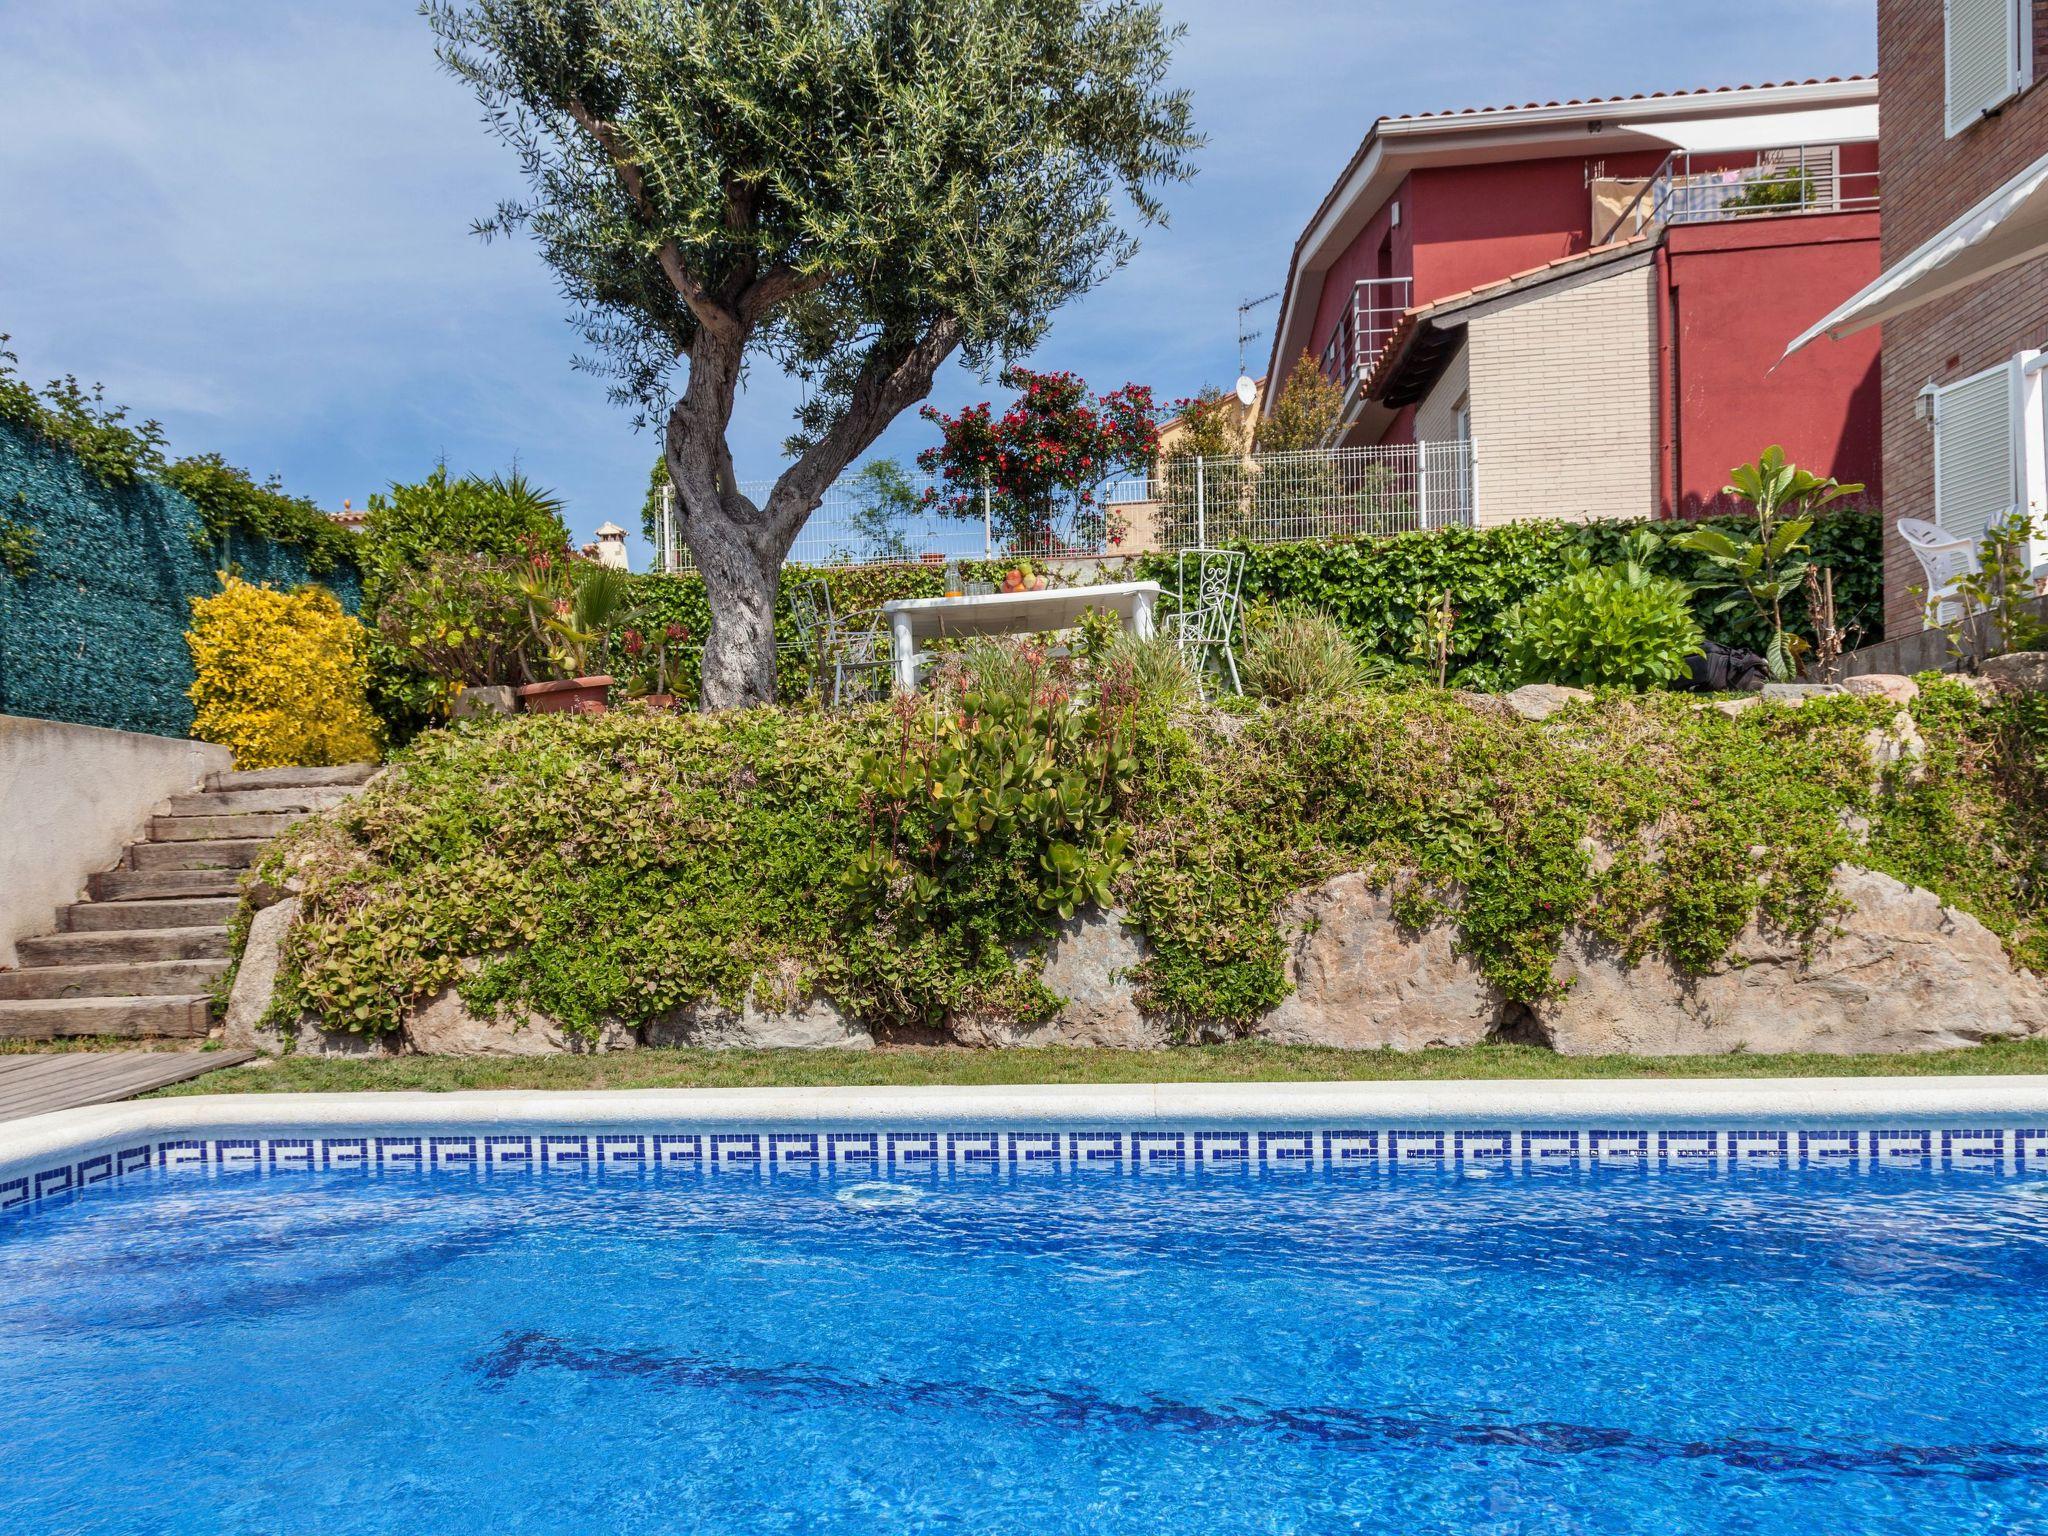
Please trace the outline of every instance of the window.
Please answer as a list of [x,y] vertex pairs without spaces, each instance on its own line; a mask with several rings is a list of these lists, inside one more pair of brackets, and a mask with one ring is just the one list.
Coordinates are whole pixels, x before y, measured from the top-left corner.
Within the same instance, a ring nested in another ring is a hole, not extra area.
[[1946,131],[1950,138],[1961,133],[2030,84],[2032,77],[2031,0],[1944,0]]
[[[1945,531],[1979,542],[1987,529],[2025,505],[2039,513],[2048,507],[2048,425],[2044,423],[2043,370],[2048,354],[2029,350],[1992,369],[1931,390],[1934,439],[1935,522]],[[2031,564],[2038,567],[2048,552],[2038,534]]]

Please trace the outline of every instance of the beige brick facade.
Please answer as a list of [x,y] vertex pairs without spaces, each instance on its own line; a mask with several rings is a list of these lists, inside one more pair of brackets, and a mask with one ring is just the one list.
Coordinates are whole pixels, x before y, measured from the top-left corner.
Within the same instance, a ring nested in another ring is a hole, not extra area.
[[1482,527],[1531,518],[1653,517],[1657,502],[1655,451],[1655,271],[1645,264],[1549,293],[1541,292],[1470,320],[1462,353],[1417,409],[1417,436],[1426,440],[1456,435],[1448,426],[1455,401],[1469,392],[1476,461],[1476,517]]
[[1429,394],[1417,407],[1414,428],[1416,439],[1426,442],[1451,442],[1458,437],[1457,407],[1469,394],[1469,349],[1461,346]]
[[[1889,269],[2048,150],[2048,0],[2033,0],[2034,85],[1994,115],[1950,139],[1944,124],[1944,9],[1939,0],[1880,0],[1878,11],[1884,266]],[[2048,346],[2048,257],[2006,271],[1884,324],[1882,354],[1884,509],[1888,530],[1898,517],[1933,518],[1932,429],[1916,417],[1916,401],[1926,385],[1950,383],[2005,360],[2023,348]],[[1886,541],[1885,620],[1887,634],[1902,635],[1921,627],[1921,568],[1895,535]]]

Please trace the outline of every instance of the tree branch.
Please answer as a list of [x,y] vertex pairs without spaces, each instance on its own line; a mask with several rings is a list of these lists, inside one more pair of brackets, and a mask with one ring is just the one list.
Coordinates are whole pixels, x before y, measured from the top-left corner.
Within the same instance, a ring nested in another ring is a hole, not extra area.
[[735,307],[744,323],[752,323],[779,304],[822,287],[829,280],[826,273],[806,275],[787,265],[777,265],[751,283],[740,294]]
[[928,395],[936,370],[960,342],[962,327],[957,318],[948,315],[937,321],[916,341],[876,340],[850,390],[847,405],[834,424],[779,477],[764,507],[767,538],[791,541],[832,482],[870,445],[904,408]]
[[[615,126],[593,114],[573,92],[564,104],[571,117],[589,133],[607,157],[620,184],[650,231],[658,227],[656,212],[640,168],[624,152]],[[655,252],[660,266],[701,325],[710,330],[738,335],[740,327],[739,317],[718,299],[688,270],[673,242],[664,239]]]

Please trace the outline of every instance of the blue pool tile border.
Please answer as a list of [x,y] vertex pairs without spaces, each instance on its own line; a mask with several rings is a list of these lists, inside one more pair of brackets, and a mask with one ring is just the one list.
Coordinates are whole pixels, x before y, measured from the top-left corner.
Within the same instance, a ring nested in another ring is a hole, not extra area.
[[254,1174],[595,1173],[610,1170],[672,1170],[764,1177],[779,1171],[822,1170],[901,1176],[1050,1171],[1140,1174],[1148,1172],[1281,1174],[1354,1169],[1530,1173],[1630,1169],[1644,1172],[1859,1171],[1911,1170],[2016,1176],[2048,1174],[2048,1127],[1538,1127],[1408,1127],[970,1127],[927,1129],[555,1129],[531,1131],[443,1128],[317,1134],[155,1135],[56,1156],[49,1164],[0,1175],[0,1217],[137,1176]]

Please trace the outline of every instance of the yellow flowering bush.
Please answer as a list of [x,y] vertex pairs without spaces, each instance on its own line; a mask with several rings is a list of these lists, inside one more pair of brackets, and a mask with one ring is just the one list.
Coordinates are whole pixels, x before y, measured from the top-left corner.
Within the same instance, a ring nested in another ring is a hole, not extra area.
[[368,632],[325,588],[312,584],[287,593],[224,574],[218,595],[191,599],[192,623],[186,635],[197,676],[188,693],[196,708],[192,736],[231,748],[237,769],[330,765],[372,760],[379,756],[378,725],[368,703]]

